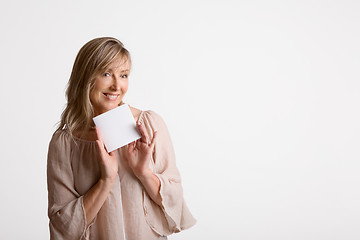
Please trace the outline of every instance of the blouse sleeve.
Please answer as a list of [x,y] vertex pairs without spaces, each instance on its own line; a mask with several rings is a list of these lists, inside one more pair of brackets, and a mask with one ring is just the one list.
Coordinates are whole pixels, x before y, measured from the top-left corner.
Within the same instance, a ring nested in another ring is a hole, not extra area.
[[48,197],[48,211],[50,234],[50,239],[64,240],[67,239],[81,239],[86,237],[87,227],[86,218],[83,203],[83,196],[80,196],[74,188],[73,174],[70,159],[70,150],[69,139],[62,133],[55,133],[52,138],[49,145],[47,163],[47,175]]
[[144,124],[149,127],[148,131],[152,138],[153,132],[158,131],[158,136],[153,156],[154,164],[153,172],[159,179],[161,184],[160,189],[160,193],[162,200],[162,207],[153,202],[144,190],[143,196],[144,202],[144,211],[146,220],[151,228],[160,235],[167,236],[173,233],[189,228],[194,225],[196,221],[190,212],[184,200],[180,174],[176,166],[175,155],[169,132],[162,118],[156,113],[152,111],[147,111],[147,118],[143,119],[149,122]]

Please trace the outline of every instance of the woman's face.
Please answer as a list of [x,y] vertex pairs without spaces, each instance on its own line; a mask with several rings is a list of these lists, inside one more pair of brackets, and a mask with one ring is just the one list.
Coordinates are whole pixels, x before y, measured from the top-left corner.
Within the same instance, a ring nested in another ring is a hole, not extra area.
[[130,69],[129,61],[124,63],[122,59],[118,58],[111,63],[105,71],[101,72],[96,76],[94,86],[90,94],[90,99],[94,109],[96,116],[112,109],[116,108],[120,103],[128,89],[128,77]]

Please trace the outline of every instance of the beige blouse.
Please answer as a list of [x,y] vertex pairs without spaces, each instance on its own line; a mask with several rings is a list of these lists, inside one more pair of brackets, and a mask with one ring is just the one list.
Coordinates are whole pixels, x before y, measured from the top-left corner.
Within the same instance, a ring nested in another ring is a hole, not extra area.
[[118,179],[114,184],[104,204],[93,221],[87,226],[83,202],[83,195],[98,181],[100,174],[98,163],[98,152],[96,142],[71,137],[67,130],[62,130],[54,133],[49,145],[47,165],[48,200],[48,210],[50,234],[51,239],[81,239],[114,240],[124,239],[124,234],[126,240],[141,240],[166,239],[168,235],[188,228],[194,225],[196,221],[191,214],[184,201],[180,175],[175,163],[175,156],[169,133],[165,124],[161,117],[153,111],[142,111],[138,119],[144,124],[151,139],[155,130],[159,132],[153,155],[149,166],[161,182],[160,193],[162,200],[162,206],[157,205],[149,196],[143,186],[123,159],[124,147],[115,151],[119,162]]

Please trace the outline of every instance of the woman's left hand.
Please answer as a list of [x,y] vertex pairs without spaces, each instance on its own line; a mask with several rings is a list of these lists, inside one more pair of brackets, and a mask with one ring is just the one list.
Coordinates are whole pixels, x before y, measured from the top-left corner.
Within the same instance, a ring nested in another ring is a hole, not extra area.
[[130,167],[135,175],[139,178],[143,177],[152,172],[149,167],[149,163],[153,152],[157,136],[157,131],[155,131],[153,137],[151,141],[145,129],[144,125],[138,122],[137,125],[141,135],[141,138],[129,144],[128,143],[127,155],[127,159],[129,167]]

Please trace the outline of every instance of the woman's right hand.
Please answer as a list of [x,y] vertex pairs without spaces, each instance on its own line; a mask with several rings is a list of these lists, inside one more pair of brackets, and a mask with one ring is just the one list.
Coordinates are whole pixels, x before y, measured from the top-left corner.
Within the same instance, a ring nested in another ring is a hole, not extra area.
[[117,175],[118,169],[118,162],[116,158],[115,151],[115,150],[109,153],[106,150],[99,130],[96,126],[95,129],[97,136],[98,140],[96,140],[97,145],[99,150],[100,159],[99,163],[101,171],[101,179],[108,181],[113,182]]

